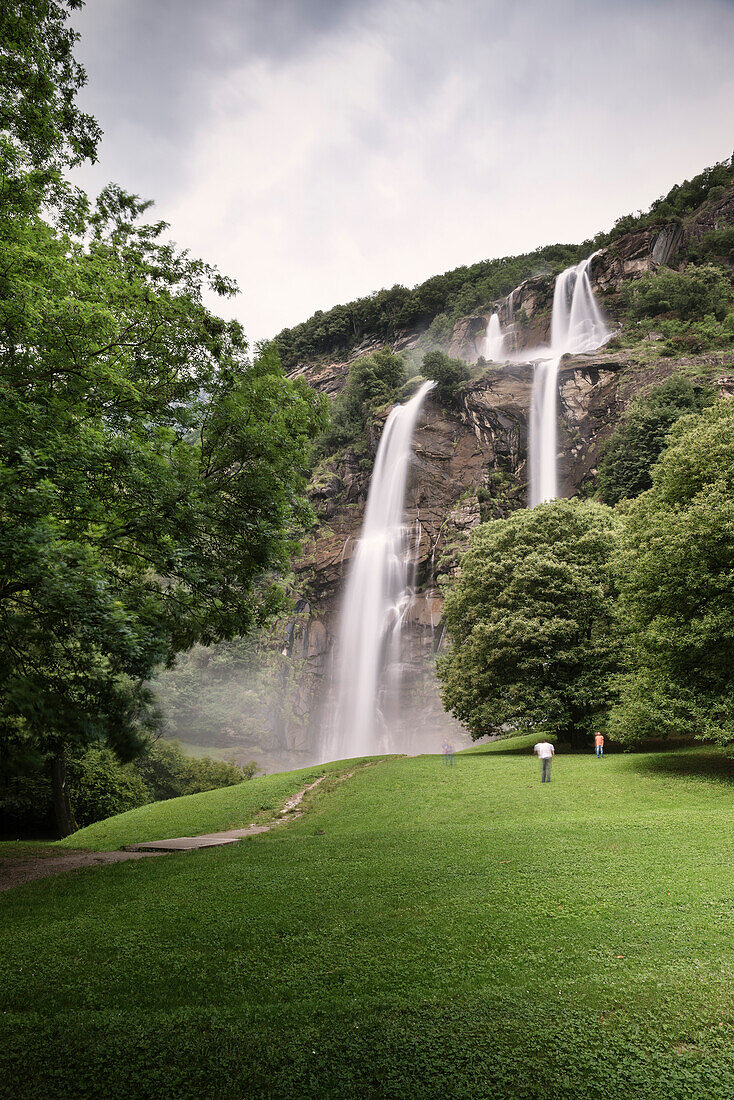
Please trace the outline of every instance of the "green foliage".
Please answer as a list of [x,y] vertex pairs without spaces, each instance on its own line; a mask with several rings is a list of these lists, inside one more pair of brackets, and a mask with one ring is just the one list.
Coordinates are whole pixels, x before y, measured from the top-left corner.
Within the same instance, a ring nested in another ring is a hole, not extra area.
[[332,402],[331,423],[317,440],[312,451],[312,461],[315,465],[321,458],[329,456],[346,447],[352,448],[365,443],[367,429],[373,414],[377,408],[393,401],[406,378],[405,359],[386,348],[359,358],[350,365],[348,377],[343,390]]
[[734,345],[734,312],[729,311],[722,321],[718,321],[712,314],[698,321],[683,322],[670,318],[661,318],[647,324],[648,329],[656,329],[665,341],[660,353],[665,356],[696,355],[704,351],[717,348],[728,348]]
[[[254,762],[241,766],[225,760],[213,760],[206,756],[192,758],[185,755],[178,743],[160,739],[146,744],[141,756],[125,765],[107,748],[96,746],[68,759],[68,776],[70,800],[77,823],[83,827],[148,803],[230,786],[250,779],[259,769]],[[52,833],[53,806],[48,760],[35,761],[24,769],[15,760],[13,769],[0,778],[0,812],[14,834]]]
[[66,25],[70,12],[82,6],[81,0],[25,0],[0,5],[0,192],[2,196],[2,217],[6,218],[13,212],[37,209],[40,203],[64,209],[71,217],[79,197],[62,179],[62,169],[94,158],[101,131],[95,120],[77,107],[76,96],[86,80],[85,71],[73,56],[73,48],[79,36]]
[[687,379],[673,376],[633,402],[605,446],[600,463],[595,491],[605,504],[614,505],[623,499],[636,497],[651,486],[651,469],[665,446],[670,427],[683,415],[699,412],[713,401],[715,395],[709,388],[701,386],[696,387]]
[[731,186],[734,179],[734,157],[707,168],[693,178],[673,187],[667,194],[654,201],[647,212],[627,215],[617,220],[610,234],[600,234],[594,241],[597,247],[602,247],[629,232],[672,222],[680,222],[710,198],[714,200],[721,198]]
[[439,313],[433,319],[428,327],[426,336],[430,344],[440,348],[444,348],[448,346],[453,330],[453,325],[451,320],[446,313]]
[[219,272],[165,241],[165,223],[144,224],[149,205],[111,185],[102,192],[94,209],[62,180],[61,169],[93,155],[99,128],[74,103],[85,75],[71,54],[76,36],[64,23],[76,1],[30,0],[27,4],[4,6],[0,18],[0,194],[0,395],[0,760],[4,766],[31,745],[61,761],[65,744],[78,755],[86,746],[108,744],[123,758],[134,755],[155,723],[146,682],[153,670],[193,644],[243,633],[269,616],[282,597],[272,571],[284,568],[296,546],[293,534],[312,518],[304,493],[310,443],[326,423],[324,401],[302,382],[287,381],[273,345],[263,345],[251,361],[240,324],[215,317],[203,304],[204,293],[232,294],[236,287]]
[[97,821],[123,812],[151,801],[151,792],[141,776],[130,765],[122,765],[114,754],[107,748],[92,748],[73,762],[69,768],[70,793],[76,821],[82,827]]
[[[61,841],[59,846],[104,851],[116,850],[124,846],[149,840],[196,835],[244,827],[257,819],[270,822],[276,818],[281,805],[299,791],[319,778],[344,771],[344,762],[336,762],[255,778],[216,789],[155,802],[139,807],[110,819],[101,820]],[[349,762],[349,770],[359,764],[358,760]]]
[[143,684],[156,666],[192,644],[243,633],[269,615],[281,597],[277,585],[263,581],[267,570],[286,565],[295,546],[291,532],[311,517],[303,494],[310,441],[324,423],[323,400],[300,381],[287,381],[271,344],[264,346],[250,363],[240,325],[215,318],[202,304],[203,289],[229,290],[217,272],[159,240],[164,227],[137,223],[146,206],[114,189],[107,189],[88,223],[89,241],[60,237],[37,218],[15,227],[8,245],[15,258],[6,271],[0,361],[5,399],[0,416],[0,513],[3,518],[0,668],[5,686],[1,718],[6,724],[19,718],[46,742],[107,740],[122,754],[134,752],[150,699]]
[[447,319],[439,321],[437,334],[443,340],[451,320],[503,296],[528,277],[559,271],[582,256],[577,246],[557,244],[540,248],[531,253],[485,261],[469,266],[463,266],[431,279],[410,290],[400,285],[337,307],[326,313],[319,312],[307,321],[280,333],[274,338],[284,365],[288,368],[319,355],[338,352],[345,353],[366,336],[389,341],[400,331],[428,323],[442,316]]
[[649,210],[620,218],[610,232],[602,232],[578,245],[558,244],[543,247],[526,254],[483,261],[435,276],[411,289],[401,286],[381,290],[367,297],[335,307],[326,313],[319,311],[310,319],[290,329],[283,330],[274,338],[286,369],[324,354],[345,353],[366,336],[390,342],[399,330],[427,325],[430,342],[446,347],[452,321],[505,296],[525,279],[542,274],[555,274],[596,250],[612,244],[626,233],[683,219],[711,197],[720,196],[731,187],[734,176],[734,158],[709,167],[689,181],[673,187],[668,194],[653,202]]
[[221,642],[209,647],[198,646],[178,656],[173,668],[161,671],[151,686],[161,712],[166,736],[202,745],[241,749],[245,747],[255,755],[266,748],[287,747],[289,730],[298,716],[293,703],[302,696],[298,689],[299,677],[302,673],[302,660],[297,652],[283,654],[282,631],[283,623],[279,622],[271,631]]
[[700,241],[690,242],[688,253],[689,259],[699,262],[707,260],[723,260],[734,264],[734,226],[727,226],[710,231],[703,236]]
[[226,760],[215,760],[206,756],[194,758],[185,756],[178,741],[159,739],[146,747],[145,751],[133,764],[134,769],[151,793],[151,800],[158,801],[235,785],[251,778],[259,770],[254,762],[241,766]]
[[612,715],[610,727],[617,738],[631,740],[649,736],[695,736],[725,742],[734,739],[734,674],[731,657],[734,645],[734,400],[720,400],[697,416],[682,417],[671,430],[670,442],[652,472],[652,488],[627,506],[618,566],[622,620],[629,639],[629,670],[623,679],[621,700]]
[[614,592],[610,563],[619,523],[603,505],[565,500],[542,505],[481,526],[473,532],[469,549],[462,559],[459,580],[447,590],[444,618],[452,646],[438,662],[444,705],[467,726],[474,738],[511,729],[524,733],[534,729],[556,733],[559,739],[581,744],[610,699],[609,676],[615,671]]
[[425,378],[436,380],[436,393],[442,404],[449,406],[457,404],[459,399],[459,387],[470,377],[467,365],[460,360],[451,358],[443,352],[436,350],[428,353],[423,357],[422,372]]
[[698,267],[690,264],[684,272],[665,269],[643,275],[638,279],[625,283],[622,291],[628,319],[632,321],[663,315],[672,315],[683,321],[696,321],[710,315],[720,321],[725,318],[732,299],[732,282],[719,267],[709,264]]

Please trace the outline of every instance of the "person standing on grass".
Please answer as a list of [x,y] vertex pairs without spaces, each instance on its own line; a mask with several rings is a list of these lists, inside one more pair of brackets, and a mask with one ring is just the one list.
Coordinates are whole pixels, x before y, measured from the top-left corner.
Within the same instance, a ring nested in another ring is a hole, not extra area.
[[552,743],[544,741],[536,744],[533,751],[540,758],[542,775],[541,782],[551,782],[550,774],[551,761],[555,753],[555,749]]
[[604,741],[604,736],[600,731],[596,731],[594,739],[596,756],[599,758],[603,757]]
[[444,738],[442,745],[443,756],[445,765],[453,766],[454,750],[453,743],[448,738]]

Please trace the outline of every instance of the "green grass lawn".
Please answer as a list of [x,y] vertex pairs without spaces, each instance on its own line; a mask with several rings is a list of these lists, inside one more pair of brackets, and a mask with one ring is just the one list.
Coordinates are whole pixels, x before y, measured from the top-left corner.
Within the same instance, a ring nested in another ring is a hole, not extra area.
[[0,994],[4,1034],[0,1038],[0,1096],[97,1098],[422,1097],[511,1100],[729,1100],[734,1093],[732,764],[711,749],[660,755],[558,756],[551,785],[541,785],[535,759],[491,750],[458,756],[450,769],[437,757],[388,759],[314,795],[307,814],[282,829],[228,847],[127,863],[46,879],[1,895]]
[[222,831],[272,819],[288,798],[321,776],[335,775],[360,765],[362,760],[314,766],[294,771],[255,778],[233,786],[148,804],[93,824],[72,834],[58,843],[56,847],[79,848],[106,851],[119,849],[126,845],[148,841]]

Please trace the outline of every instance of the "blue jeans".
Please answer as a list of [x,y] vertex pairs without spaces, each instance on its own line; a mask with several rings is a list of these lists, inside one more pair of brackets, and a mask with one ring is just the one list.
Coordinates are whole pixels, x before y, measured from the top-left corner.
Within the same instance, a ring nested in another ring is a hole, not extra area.
[[541,759],[542,771],[542,777],[541,782],[551,782],[550,776],[551,760],[552,758]]
[[603,755],[603,746],[597,746],[595,747],[596,751],[596,756],[598,757],[602,757]]

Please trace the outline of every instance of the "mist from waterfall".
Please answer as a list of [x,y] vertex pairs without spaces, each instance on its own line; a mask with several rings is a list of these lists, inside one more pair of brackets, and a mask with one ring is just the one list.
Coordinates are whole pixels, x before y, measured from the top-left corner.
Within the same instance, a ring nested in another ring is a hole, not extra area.
[[324,739],[322,759],[327,760],[400,751],[391,732],[391,713],[400,696],[400,642],[403,623],[413,592],[418,535],[404,524],[404,503],[414,430],[426,395],[436,383],[426,381],[406,404],[394,407],[387,418],[375,460],[360,539],[352,560],[341,609],[335,668],[337,697]]
[[580,354],[598,349],[609,337],[609,332],[594,296],[588,274],[593,255],[557,275],[554,289],[550,345],[545,355],[537,353],[531,400],[529,431],[529,507],[557,498],[557,410],[558,370],[561,358],[566,354]]

